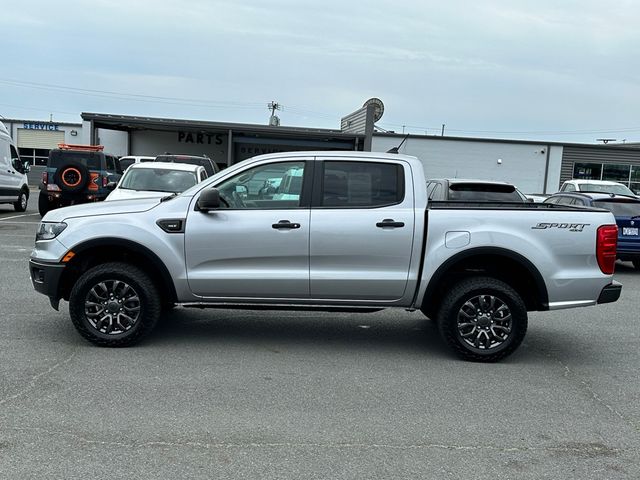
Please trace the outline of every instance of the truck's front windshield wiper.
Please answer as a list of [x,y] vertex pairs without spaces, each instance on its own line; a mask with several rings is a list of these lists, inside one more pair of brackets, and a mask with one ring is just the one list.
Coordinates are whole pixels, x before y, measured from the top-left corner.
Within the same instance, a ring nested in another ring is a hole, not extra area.
[[160,201],[163,202],[170,200],[174,198],[178,195],[178,192],[175,192],[167,196],[163,197],[162,197]]

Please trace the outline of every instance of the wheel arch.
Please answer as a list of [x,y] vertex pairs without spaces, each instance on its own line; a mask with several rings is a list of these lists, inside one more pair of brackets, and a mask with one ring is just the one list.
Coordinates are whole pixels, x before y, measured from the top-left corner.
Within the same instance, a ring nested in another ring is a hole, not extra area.
[[60,281],[59,297],[68,300],[73,285],[82,273],[93,266],[113,261],[123,261],[134,265],[147,273],[159,289],[162,297],[171,302],[177,302],[177,295],[174,282],[164,262],[150,249],[136,242],[120,238],[101,238],[87,241],[74,246],[71,250],[76,255],[68,262]]
[[508,284],[517,291],[522,298],[528,310],[548,310],[548,294],[546,285],[542,276],[539,271],[532,262],[517,252],[498,247],[477,247],[459,253],[446,260],[436,271],[431,278],[426,288],[421,304],[421,310],[430,317],[434,316],[439,304],[438,300],[449,286],[463,278],[476,275],[489,275],[501,280]]

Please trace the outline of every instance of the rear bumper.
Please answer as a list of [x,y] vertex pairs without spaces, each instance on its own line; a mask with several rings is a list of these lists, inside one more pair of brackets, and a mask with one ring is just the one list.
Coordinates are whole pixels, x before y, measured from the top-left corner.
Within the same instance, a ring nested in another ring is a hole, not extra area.
[[622,288],[622,284],[618,282],[614,281],[612,283],[604,287],[601,292],[598,298],[597,303],[599,304],[616,302],[619,298],[621,293]]

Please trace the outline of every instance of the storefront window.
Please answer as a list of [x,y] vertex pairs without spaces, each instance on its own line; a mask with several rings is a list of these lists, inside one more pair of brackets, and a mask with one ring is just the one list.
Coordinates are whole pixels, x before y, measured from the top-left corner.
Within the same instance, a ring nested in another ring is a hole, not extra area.
[[573,179],[593,179],[600,180],[602,171],[602,164],[592,163],[576,163],[574,166]]
[[604,164],[602,179],[607,180],[621,182],[628,185],[631,165],[608,164]]

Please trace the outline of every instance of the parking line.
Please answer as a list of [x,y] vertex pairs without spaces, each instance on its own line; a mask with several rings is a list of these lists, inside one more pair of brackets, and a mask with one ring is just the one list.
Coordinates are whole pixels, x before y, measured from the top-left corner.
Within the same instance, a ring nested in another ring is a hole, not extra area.
[[[34,213],[30,214],[25,214],[12,216],[8,217],[0,218],[0,222],[2,222],[2,221],[16,218],[20,218],[24,217],[31,216],[39,215],[39,213]],[[24,222],[27,223],[32,223],[30,222]]]

